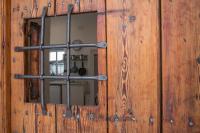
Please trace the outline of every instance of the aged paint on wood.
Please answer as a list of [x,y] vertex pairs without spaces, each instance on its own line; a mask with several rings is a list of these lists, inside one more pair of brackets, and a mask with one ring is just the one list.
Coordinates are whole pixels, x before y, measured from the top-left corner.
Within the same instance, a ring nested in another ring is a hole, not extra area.
[[163,110],[163,132],[167,133],[170,132],[193,133],[200,132],[200,83],[199,79],[200,73],[200,66],[197,60],[200,55],[200,0],[189,0],[191,1],[183,0],[163,0],[162,5],[162,40],[163,46],[162,50],[163,54]]
[[114,133],[134,133],[155,132],[159,132],[160,128],[160,111],[159,104],[160,84],[160,70],[159,51],[160,47],[159,38],[159,5],[158,0],[145,1],[129,0],[118,1],[114,0],[107,0],[107,31],[108,53],[108,108],[109,128],[109,132]]

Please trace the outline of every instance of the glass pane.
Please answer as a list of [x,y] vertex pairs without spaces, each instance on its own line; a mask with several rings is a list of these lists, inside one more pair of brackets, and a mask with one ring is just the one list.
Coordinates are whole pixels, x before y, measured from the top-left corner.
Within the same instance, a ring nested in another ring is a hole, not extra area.
[[50,55],[49,60],[52,61],[56,61],[56,52],[50,52]]
[[63,51],[58,51],[57,54],[57,61],[59,61],[63,60],[63,59],[65,52]]

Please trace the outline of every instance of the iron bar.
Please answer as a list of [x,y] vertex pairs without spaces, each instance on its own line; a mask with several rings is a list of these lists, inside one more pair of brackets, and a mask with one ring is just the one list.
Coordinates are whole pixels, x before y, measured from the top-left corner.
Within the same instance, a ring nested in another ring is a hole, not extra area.
[[67,74],[68,80],[66,80],[67,86],[67,103],[66,116],[71,117],[72,115],[71,109],[70,92],[71,92],[70,89],[70,78],[69,80],[70,74],[70,53],[71,37],[71,16],[73,9],[73,5],[71,4],[68,5],[67,21],[67,35],[66,40],[67,46],[66,44],[67,48],[66,53],[67,57],[66,61],[67,69],[66,67],[67,71]]
[[96,44],[85,43],[81,44],[70,44],[69,46],[65,44],[51,44],[40,46],[35,46],[19,47],[15,47],[15,51],[17,52],[21,52],[29,50],[39,50],[43,49],[41,50],[46,49],[55,49],[70,48],[85,47],[93,47],[102,48],[106,48],[107,46],[106,42],[100,42]]
[[[45,20],[47,12],[47,9],[49,8],[45,7],[44,6],[42,13],[41,22],[41,26],[40,41],[40,46],[41,48],[44,44],[45,32]],[[41,78],[40,81],[40,84],[41,98],[42,114],[45,115],[47,114],[45,99],[45,95],[44,84],[45,86],[44,81],[44,79]],[[40,51],[40,77],[42,77],[44,74],[44,51],[42,48]]]
[[39,80],[49,79],[64,80],[68,80],[66,81],[73,80],[97,80],[102,81],[107,80],[107,76],[103,75],[95,76],[47,76],[43,75],[45,76],[35,75],[24,75],[16,74],[15,77],[17,79],[41,79]]

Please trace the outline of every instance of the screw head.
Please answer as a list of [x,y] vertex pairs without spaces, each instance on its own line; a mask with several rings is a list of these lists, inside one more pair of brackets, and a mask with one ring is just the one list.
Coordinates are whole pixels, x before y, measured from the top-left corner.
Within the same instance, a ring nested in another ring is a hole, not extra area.
[[193,127],[194,126],[194,122],[193,122],[192,118],[189,118],[189,119],[188,123],[189,127]]
[[48,7],[51,7],[51,2],[49,2],[48,5]]
[[89,120],[94,120],[95,116],[94,113],[90,113],[89,116]]
[[132,22],[136,20],[136,16],[129,16],[129,22]]
[[149,119],[149,123],[152,124],[154,123],[154,118],[151,116]]
[[200,55],[197,59],[197,63],[200,64]]
[[119,118],[117,114],[115,114],[114,117],[114,121],[117,122],[119,121]]
[[78,122],[80,119],[80,114],[77,114],[75,117],[75,118]]
[[174,122],[174,120],[171,119],[170,122],[172,125]]

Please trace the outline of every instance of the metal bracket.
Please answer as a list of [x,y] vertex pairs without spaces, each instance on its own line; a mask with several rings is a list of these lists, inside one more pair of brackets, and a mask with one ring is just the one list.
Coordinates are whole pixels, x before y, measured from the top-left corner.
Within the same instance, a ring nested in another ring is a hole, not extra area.
[[107,47],[107,43],[105,42],[99,42],[98,44],[97,42],[97,47],[100,48],[106,48]]

